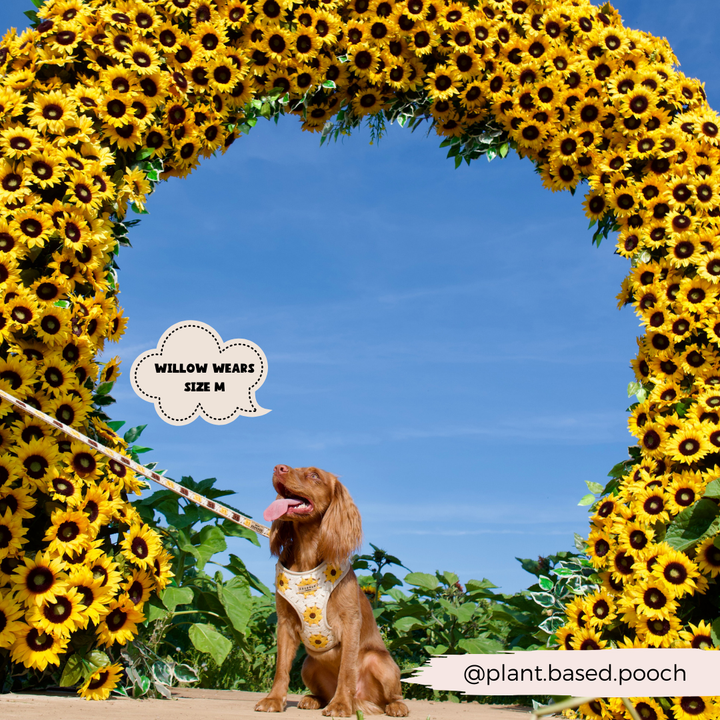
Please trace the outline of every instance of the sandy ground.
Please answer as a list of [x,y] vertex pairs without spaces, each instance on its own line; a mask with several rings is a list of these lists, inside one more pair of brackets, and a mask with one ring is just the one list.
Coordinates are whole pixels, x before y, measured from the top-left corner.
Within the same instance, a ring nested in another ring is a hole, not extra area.
[[[89,702],[76,696],[56,694],[0,694],[0,719],[5,720],[219,720],[261,720],[272,716],[254,713],[254,704],[265,694],[239,691],[221,691],[197,689],[176,689],[174,693],[176,701],[113,699],[102,702]],[[411,718],[418,720],[524,720],[529,717],[527,708],[508,706],[495,706],[472,703],[459,703],[407,700]],[[324,720],[321,711],[299,710],[296,706],[300,696],[290,696],[282,720]]]

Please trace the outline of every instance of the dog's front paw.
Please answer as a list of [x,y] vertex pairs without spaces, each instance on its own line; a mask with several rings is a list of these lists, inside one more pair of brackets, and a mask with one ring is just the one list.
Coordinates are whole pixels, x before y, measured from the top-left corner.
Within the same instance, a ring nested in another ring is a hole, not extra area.
[[316,710],[322,708],[325,704],[320,698],[311,694],[309,694],[302,697],[297,706],[300,709],[305,709]]
[[385,709],[385,714],[389,716],[396,717],[405,717],[409,715],[409,710],[407,706],[403,702],[399,701],[395,701],[388,704]]
[[353,710],[352,703],[339,700],[333,700],[323,709],[322,713],[324,716],[341,717],[349,717],[354,714]]
[[283,712],[285,709],[285,701],[282,699],[267,697],[255,704],[255,711],[264,712]]

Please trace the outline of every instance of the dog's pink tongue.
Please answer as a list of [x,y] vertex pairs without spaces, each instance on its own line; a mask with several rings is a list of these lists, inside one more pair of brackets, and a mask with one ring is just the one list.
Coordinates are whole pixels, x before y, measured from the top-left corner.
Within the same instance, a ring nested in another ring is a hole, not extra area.
[[265,510],[263,516],[266,521],[271,522],[279,518],[285,514],[289,507],[296,506],[302,504],[302,500],[283,498],[278,498]]

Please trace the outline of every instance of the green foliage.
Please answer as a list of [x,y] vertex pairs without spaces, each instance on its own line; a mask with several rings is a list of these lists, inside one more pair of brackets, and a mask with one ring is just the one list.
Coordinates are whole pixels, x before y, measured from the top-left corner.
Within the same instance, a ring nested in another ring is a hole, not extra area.
[[[205,656],[220,667],[234,648],[249,656],[258,650],[256,639],[258,626],[250,620],[267,621],[272,592],[248,570],[240,558],[232,553],[228,564],[220,565],[212,559],[227,549],[227,537],[241,537],[259,545],[256,535],[168,490],[160,490],[133,503],[141,518],[160,533],[164,545],[173,555],[173,581],[160,594],[145,604],[146,621],[134,643],[123,650],[128,680],[125,692],[135,697],[147,695],[169,697],[169,688],[177,682],[196,682],[200,674],[192,665],[206,663]],[[182,477],[181,485],[213,500],[233,493],[215,488],[215,477],[197,483],[190,477]],[[144,428],[132,428],[125,435],[125,441],[135,442]],[[209,564],[224,568],[210,575],[207,570]],[[191,661],[178,663],[178,658]],[[251,588],[261,595],[252,595]],[[263,617],[257,618],[258,608]],[[135,447],[137,453],[145,449]]]
[[[274,675],[276,649],[276,619],[274,594],[249,572],[236,554],[212,576],[207,569],[217,554],[227,550],[227,538],[238,536],[258,543],[256,536],[171,492],[161,490],[134,503],[142,518],[158,530],[174,556],[174,581],[144,607],[147,620],[136,641],[122,651],[122,658],[128,670],[124,693],[130,696],[169,696],[169,687],[180,682],[197,682],[204,687],[269,691]],[[372,552],[353,558],[361,587],[369,598],[383,638],[406,678],[433,655],[542,649],[554,646],[554,633],[565,622],[564,607],[571,599],[595,589],[598,579],[585,556],[565,551],[539,560],[517,559],[536,580],[527,590],[511,595],[498,593],[495,585],[487,579],[468,581],[464,588],[454,572],[408,572],[401,578],[396,573],[398,568],[407,569],[398,558],[371,544]],[[403,687],[407,697],[492,702],[530,702],[532,698],[465,697],[408,684]],[[184,476],[182,485],[213,500],[232,493],[215,488],[215,478],[198,482]],[[291,692],[304,692],[299,670],[306,654],[301,646],[291,674]],[[136,441],[143,428],[126,433],[126,439]],[[589,482],[588,487],[595,492],[602,488]]]

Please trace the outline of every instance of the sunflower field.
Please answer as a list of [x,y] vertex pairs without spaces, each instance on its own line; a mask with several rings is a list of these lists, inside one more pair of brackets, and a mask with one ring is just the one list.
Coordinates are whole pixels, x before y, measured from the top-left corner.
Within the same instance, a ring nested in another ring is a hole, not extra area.
[[[639,443],[608,486],[597,490],[587,551],[604,584],[602,589],[567,606],[568,620],[556,633],[560,648],[718,646],[720,450],[720,119],[707,105],[702,84],[677,72],[675,55],[665,41],[624,27],[610,3],[599,7],[583,0],[67,0],[33,0],[32,27],[20,33],[12,29],[0,42],[0,341],[0,388],[111,448],[124,453],[135,438],[119,436],[106,413],[119,362],[97,363],[97,354],[122,336],[127,321],[117,301],[116,255],[128,242],[127,209],[144,212],[147,197],[163,178],[187,176],[203,158],[224,150],[262,117],[296,114],[305,129],[336,137],[367,120],[377,134],[388,121],[411,127],[428,121],[456,163],[515,151],[533,162],[547,189],[575,191],[584,180],[589,188],[584,206],[599,242],[617,230],[617,253],[631,261],[618,301],[633,305],[645,328],[633,366],[637,379],[629,426]],[[1,402],[0,410],[0,664],[39,670],[61,665],[70,652],[110,649],[132,642],[150,596],[171,583],[170,554],[128,499],[142,484],[128,469]],[[646,700],[645,719],[711,717],[717,710],[714,699],[675,699],[672,704]],[[79,689],[87,697],[105,697],[121,671],[114,662],[95,668]],[[592,718],[618,717],[623,712],[614,701],[599,701],[583,709]]]

